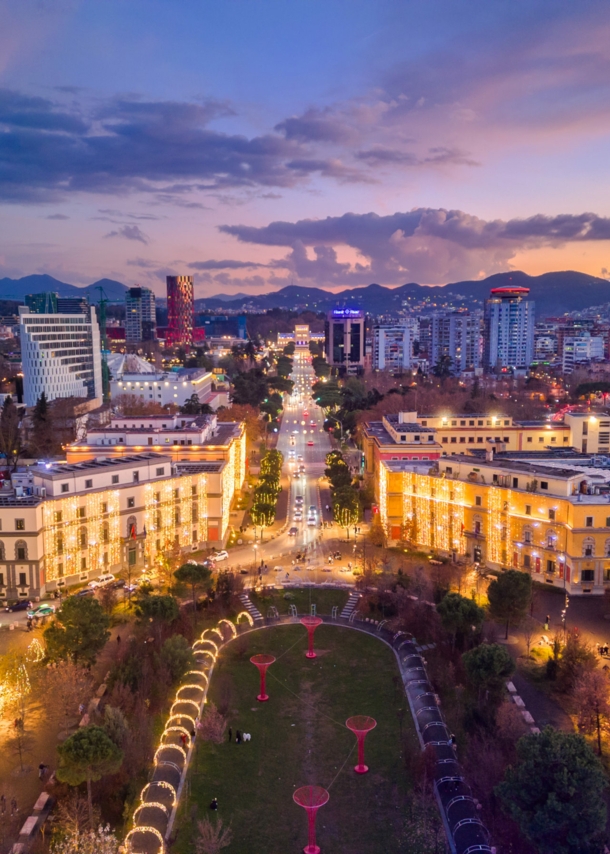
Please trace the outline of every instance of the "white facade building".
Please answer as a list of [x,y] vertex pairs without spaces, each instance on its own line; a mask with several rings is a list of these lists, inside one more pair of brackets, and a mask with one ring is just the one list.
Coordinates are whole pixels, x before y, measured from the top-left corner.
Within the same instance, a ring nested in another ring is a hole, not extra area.
[[134,395],[146,401],[154,402],[163,406],[167,404],[175,404],[182,407],[195,394],[198,398],[200,403],[208,403],[214,408],[223,404],[221,398],[212,390],[213,374],[202,369],[193,368],[176,371],[139,374],[125,373],[110,382],[111,400],[120,395]]
[[434,314],[430,322],[430,333],[429,364],[433,367],[439,363],[444,356],[452,359],[452,368],[454,372],[459,373],[475,370],[481,366],[482,344],[482,315],[480,311],[475,311],[471,313],[459,312],[445,312]]
[[394,372],[401,372],[412,368],[412,353],[413,343],[412,330],[406,322],[399,324],[377,324],[373,330],[373,343],[372,364],[373,370],[388,370]]
[[509,369],[519,372],[525,372],[532,361],[534,352],[535,313],[535,302],[526,298],[529,293],[529,288],[492,288],[490,297],[485,303],[484,366],[489,371]]
[[22,361],[24,380],[24,403],[31,408],[44,392],[48,401],[70,397],[82,398],[89,403],[92,409],[102,405],[102,384],[100,339],[99,328],[94,308],[89,306],[87,314],[33,313],[25,306],[19,306]]

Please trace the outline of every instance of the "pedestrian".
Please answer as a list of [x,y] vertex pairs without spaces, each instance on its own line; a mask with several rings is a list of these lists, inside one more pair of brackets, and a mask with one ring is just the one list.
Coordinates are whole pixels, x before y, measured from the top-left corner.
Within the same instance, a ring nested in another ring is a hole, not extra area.
[[236,744],[240,744],[242,739],[241,734],[239,730],[236,730],[236,734],[235,741]]
[[32,618],[27,617],[27,629],[28,631],[32,631],[33,630],[32,623]]
[[117,645],[120,645],[121,641],[121,636],[118,634],[116,639],[117,643]]
[[82,717],[85,711],[85,705],[84,703],[80,703],[79,708],[79,713],[81,716]]
[[544,628],[547,632],[549,629],[550,619],[550,615],[546,615]]
[[11,816],[14,816],[18,814],[18,807],[17,803],[16,798],[13,797],[11,800]]
[[214,811],[218,811],[218,798],[214,797],[211,802],[209,808]]
[[187,736],[185,733],[181,733],[180,738],[181,741],[184,748],[185,747],[186,749],[187,743]]
[[4,794],[3,793],[0,797],[0,815],[4,815],[6,811],[6,799]]
[[233,728],[229,727],[228,734],[228,741],[231,742],[232,740],[232,729]]
[[44,777],[47,766],[43,763],[41,762],[38,769],[39,774],[39,778],[41,781]]

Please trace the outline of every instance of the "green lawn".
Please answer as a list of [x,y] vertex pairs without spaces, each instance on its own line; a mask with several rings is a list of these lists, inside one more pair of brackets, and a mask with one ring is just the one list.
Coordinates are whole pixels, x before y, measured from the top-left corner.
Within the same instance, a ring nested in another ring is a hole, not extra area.
[[[338,854],[372,854],[399,850],[397,838],[404,823],[404,808],[409,789],[402,751],[419,751],[392,650],[373,637],[348,629],[322,625],[316,632],[317,660],[306,660],[306,631],[296,624],[257,631],[239,638],[222,651],[212,678],[209,698],[221,708],[227,708],[230,726],[252,734],[252,741],[241,745],[200,743],[177,824],[177,842],[172,849],[180,854],[194,852],[195,819],[212,814],[208,807],[213,797],[218,797],[220,818],[233,829],[234,837],[227,854],[276,854],[301,851],[307,841],[306,813],[291,800],[294,788],[314,783],[330,789],[330,802],[318,813],[318,841],[323,851]],[[343,726],[347,717],[366,713],[376,718],[378,727],[367,737],[366,758],[370,773],[358,776],[352,768],[356,762],[355,736]],[[258,673],[249,660],[251,655],[267,651],[279,658],[269,671],[267,685],[270,701],[257,703]],[[402,717],[403,744],[399,734]]]
[[[250,597],[252,601],[265,617],[270,606],[275,605],[280,615],[287,615],[291,604],[295,604],[299,615],[310,614],[311,604],[316,604],[316,614],[330,616],[334,605],[339,606],[339,613],[347,601],[350,591],[340,589],[320,588],[303,588],[297,589],[270,591],[264,594],[251,592]],[[284,598],[286,594],[289,598]]]

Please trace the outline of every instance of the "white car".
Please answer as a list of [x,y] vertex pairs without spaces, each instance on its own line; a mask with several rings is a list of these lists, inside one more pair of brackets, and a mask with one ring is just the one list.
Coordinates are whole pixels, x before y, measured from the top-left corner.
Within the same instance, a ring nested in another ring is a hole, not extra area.
[[229,559],[229,553],[225,550],[215,552],[210,556],[212,560],[217,561],[223,561]]
[[296,536],[298,532],[298,529],[295,527],[291,527],[288,532],[289,536]]
[[309,516],[307,520],[307,525],[310,526],[314,526],[317,524],[316,519],[315,517]]
[[303,520],[303,515],[301,511],[297,509],[294,514],[293,519],[294,517],[294,521],[299,521],[299,522]]
[[115,576],[110,573],[105,573],[107,574],[100,575],[97,579],[93,580],[88,583],[88,588],[94,590],[100,587],[106,586],[115,580]]

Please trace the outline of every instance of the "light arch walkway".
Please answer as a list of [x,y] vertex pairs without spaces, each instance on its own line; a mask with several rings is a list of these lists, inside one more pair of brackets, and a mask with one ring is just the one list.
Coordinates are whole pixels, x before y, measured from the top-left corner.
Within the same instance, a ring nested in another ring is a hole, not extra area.
[[[385,625],[374,621],[357,619],[353,616],[349,619],[322,617],[324,624],[338,626],[370,634],[391,648],[395,655],[421,748],[432,747],[436,758],[435,777],[435,795],[452,854],[493,854],[489,834],[478,814],[478,806],[465,779],[450,740],[450,734],[440,711],[438,698],[428,678],[422,653],[423,649],[409,633],[388,631]],[[156,764],[150,783],[144,790],[134,818],[134,826],[126,838],[127,850],[133,854],[159,854],[165,850],[165,842],[171,834],[193,749],[190,743],[180,762],[172,762],[178,752],[168,745],[169,723],[160,746],[167,745],[169,749],[161,751],[160,757],[169,756],[162,765]],[[194,681],[180,687],[177,693],[186,700],[176,700],[172,707],[173,718],[171,724],[175,726],[177,713],[184,711],[190,719],[196,706],[200,712],[204,702],[216,657],[214,656],[198,686]],[[298,623],[299,617],[266,618],[254,624],[240,622],[234,631],[224,631],[222,643],[215,635],[219,649],[239,636],[273,627]],[[159,796],[161,789],[166,796],[163,801]]]

